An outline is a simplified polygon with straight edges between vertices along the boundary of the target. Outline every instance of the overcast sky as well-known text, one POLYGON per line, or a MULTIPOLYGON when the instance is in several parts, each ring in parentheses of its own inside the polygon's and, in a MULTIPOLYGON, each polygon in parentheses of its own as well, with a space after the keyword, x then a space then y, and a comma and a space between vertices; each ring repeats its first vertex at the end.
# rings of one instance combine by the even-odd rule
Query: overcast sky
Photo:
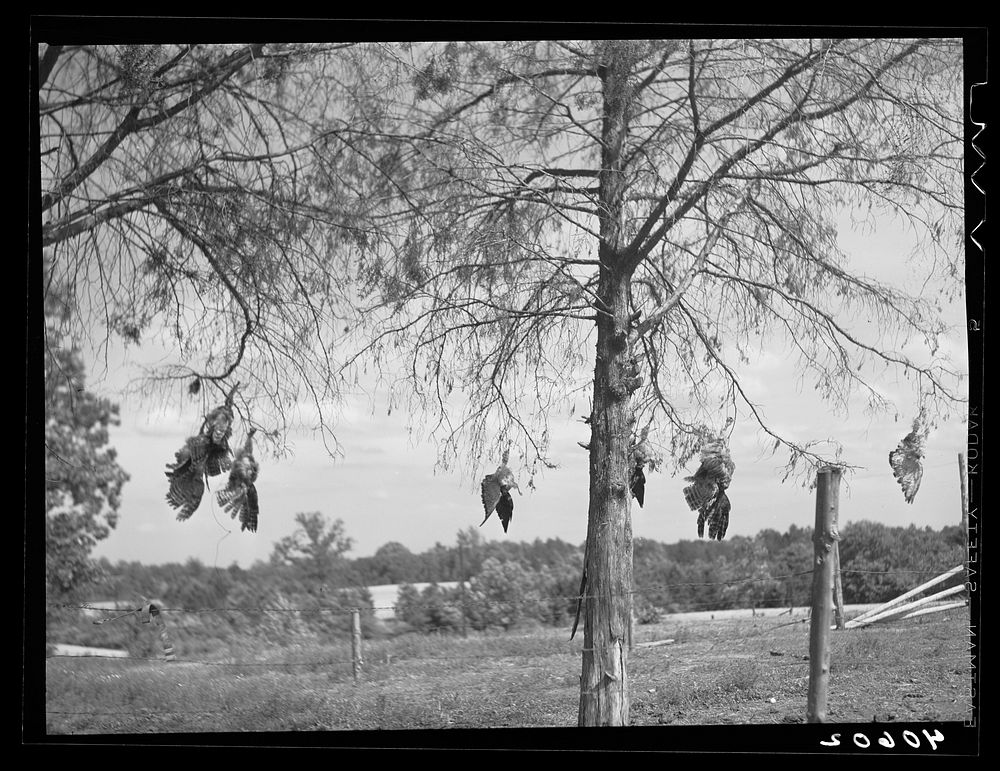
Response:
MULTIPOLYGON (((417 554, 439 543, 454 545, 458 531, 481 523, 482 513, 477 479, 434 471, 436 450, 432 442, 410 436, 406 414, 396 409, 388 416, 385 401, 349 403, 335 431, 345 455, 334 461, 310 434, 289 437, 293 456, 277 460, 260 453, 260 520, 257 534, 242 532, 207 493, 191 520, 179 523, 164 499, 167 488, 164 466, 201 423, 201 398, 155 409, 121 392, 122 384, 139 374, 126 366, 101 376, 88 360, 88 389, 121 405, 121 426, 111 429, 111 443, 131 478, 124 488, 119 525, 94 551, 94 557, 159 564, 196 558, 207 565, 225 567, 235 562, 245 567, 270 556, 275 542, 295 531, 295 513, 318 511, 331 518, 341 518, 354 545, 349 557, 370 556, 385 542, 398 541, 417 554)), ((907 505, 890 469, 887 455, 908 432, 916 409, 908 380, 884 379, 878 387, 898 404, 899 415, 869 416, 860 402, 845 416, 833 414, 818 400, 810 382, 801 383, 786 351, 776 346, 742 370, 742 384, 766 419, 793 441, 833 438, 844 446, 843 461, 863 468, 845 476, 840 498, 840 524, 866 519, 896 526, 940 527, 961 521, 958 453, 967 451, 968 434, 964 414, 935 428, 929 439, 921 488, 914 503, 907 505)), ((579 401, 574 416, 551 416, 551 457, 560 466, 535 478, 535 491, 523 485, 507 535, 494 515, 479 531, 488 540, 530 541, 555 537, 577 545, 585 541, 588 503, 587 454, 577 443, 589 440, 589 428, 578 419, 589 411, 589 402, 579 401)), ((730 446, 736 469, 730 489, 732 509, 728 535, 752 536, 764 528, 812 527, 815 515, 815 493, 796 482, 781 483, 785 455, 769 455, 770 444, 743 410, 738 416, 730 446)), ((689 511, 682 496, 683 474, 648 473, 644 508, 633 505, 633 535, 668 543, 697 538, 694 512, 689 511)), ((903 280, 912 275, 905 260, 911 248, 898 228, 888 227, 873 235, 849 235, 843 243, 866 273, 903 280)), ((968 372, 964 298, 960 297, 945 312, 955 331, 944 347, 960 371, 968 372)), ((215 490, 225 483, 223 476, 212 480, 215 490)), ((240 425, 232 443, 243 442, 240 425)))

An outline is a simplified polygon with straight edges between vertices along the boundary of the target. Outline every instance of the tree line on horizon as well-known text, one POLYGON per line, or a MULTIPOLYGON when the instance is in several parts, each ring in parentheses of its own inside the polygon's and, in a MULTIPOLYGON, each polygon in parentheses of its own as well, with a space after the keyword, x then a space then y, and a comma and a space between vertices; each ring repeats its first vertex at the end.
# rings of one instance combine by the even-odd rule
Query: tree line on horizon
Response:
MULTIPOLYGON (((367 587, 388 584, 401 585, 395 611, 395 631, 443 631, 509 629, 529 624, 570 625, 575 615, 584 547, 555 538, 530 541, 485 541, 473 527, 459 532, 456 545, 440 544, 417 554, 398 542, 387 542, 370 557, 348 558, 351 542, 341 522, 314 512, 296 515, 300 526, 295 534, 276 544, 270 559, 246 568, 209 566, 194 557, 182 563, 153 565, 102 558, 95 563, 105 578, 77 591, 77 602, 142 597, 162 602, 165 608, 191 610, 224 609, 224 613, 173 614, 182 625, 201 627, 198 638, 220 640, 253 627, 278 644, 303 635, 321 637, 349 629, 349 609, 360 607, 366 636, 387 632, 374 618, 374 604, 367 587), (465 580, 464 590, 452 583, 465 580), (415 584, 431 584, 420 591, 415 584)), ((634 558, 635 619, 640 623, 658 622, 664 614, 693 611, 809 605, 811 587, 812 529, 792 525, 784 533, 768 528, 751 537, 737 535, 723 542, 684 540, 670 544, 637 537, 634 558)), ((845 604, 883 602, 962 562, 964 542, 960 527, 893 527, 868 520, 843 525, 840 550, 845 604)), ((50 613, 50 633, 85 635, 87 644, 112 644, 118 631, 92 626, 84 630, 57 612, 50 613)), ((153 645, 152 635, 145 635, 146 645, 153 645)))

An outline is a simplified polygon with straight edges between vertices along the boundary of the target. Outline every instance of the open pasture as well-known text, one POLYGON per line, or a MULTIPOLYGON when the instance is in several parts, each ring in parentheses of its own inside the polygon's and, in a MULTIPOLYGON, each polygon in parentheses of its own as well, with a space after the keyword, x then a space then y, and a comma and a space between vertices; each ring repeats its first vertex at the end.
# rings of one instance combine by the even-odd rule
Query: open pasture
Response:
MULTIPOLYGON (((227 649, 186 657, 181 642, 177 661, 65 657, 50 657, 46 669, 46 728, 49 735, 559 727, 577 725, 582 632, 571 642, 568 629, 538 629, 506 633, 455 635, 404 635, 364 641, 362 673, 355 681, 349 636, 333 644, 306 643, 262 649, 252 639, 233 640, 227 649)), ((629 660, 631 722, 633 726, 804 723, 808 682, 808 620, 799 612, 794 615, 704 619, 673 615, 656 624, 636 625, 629 660)), ((830 722, 890 722, 961 721, 971 717, 968 611, 957 610, 831 633, 830 722)))

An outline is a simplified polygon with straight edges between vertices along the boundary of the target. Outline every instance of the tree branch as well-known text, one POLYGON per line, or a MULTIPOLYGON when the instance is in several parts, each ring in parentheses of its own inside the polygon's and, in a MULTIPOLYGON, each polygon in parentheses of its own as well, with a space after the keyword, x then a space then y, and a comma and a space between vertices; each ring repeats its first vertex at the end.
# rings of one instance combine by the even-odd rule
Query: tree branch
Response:
POLYGON ((38 83, 38 91, 42 88, 47 81, 63 49, 63 46, 49 44, 46 49, 39 64, 38 83))
POLYGON ((629 335, 628 346, 633 346, 635 342, 655 326, 674 308, 697 275, 702 272, 705 263, 715 244, 731 218, 745 205, 751 193, 753 185, 748 185, 742 194, 732 206, 725 212, 720 217, 697 255, 695 263, 672 292, 670 296, 664 303, 654 310, 640 323, 633 328, 629 335))
POLYGON ((205 375, 202 379, 213 380, 223 380, 230 376, 241 363, 245 353, 247 342, 253 332, 254 326, 249 306, 239 291, 226 274, 208 243, 198 234, 188 227, 168 209, 162 202, 154 201, 154 205, 161 214, 181 235, 197 245, 204 255, 215 273, 241 308, 244 318, 244 329, 240 339, 237 354, 231 365, 223 373, 216 375, 205 375))
POLYGON ((263 44, 253 44, 229 56, 218 65, 216 77, 200 89, 170 107, 142 120, 138 117, 144 105, 138 105, 129 110, 123 119, 103 144, 80 166, 60 183, 55 190, 42 196, 41 211, 46 211, 61 201, 108 159, 113 152, 129 135, 160 124, 202 100, 206 95, 216 90, 220 84, 260 54, 263 44))

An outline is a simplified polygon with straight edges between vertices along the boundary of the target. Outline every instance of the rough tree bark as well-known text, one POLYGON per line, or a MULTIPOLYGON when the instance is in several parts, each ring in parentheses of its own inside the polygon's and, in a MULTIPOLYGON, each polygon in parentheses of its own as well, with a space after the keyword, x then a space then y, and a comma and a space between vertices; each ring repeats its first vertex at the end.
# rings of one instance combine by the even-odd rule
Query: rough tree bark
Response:
POLYGON ((591 420, 589 513, 584 578, 584 645, 578 722, 580 726, 623 726, 629 723, 629 691, 627 673, 628 642, 632 602, 632 540, 629 459, 634 418, 629 400, 637 385, 628 348, 630 269, 621 248, 623 240, 622 221, 624 194, 621 148, 627 132, 629 100, 625 52, 613 44, 608 47, 606 63, 600 69, 604 99, 599 200, 600 238, 599 306, 597 317, 597 347, 591 420))

